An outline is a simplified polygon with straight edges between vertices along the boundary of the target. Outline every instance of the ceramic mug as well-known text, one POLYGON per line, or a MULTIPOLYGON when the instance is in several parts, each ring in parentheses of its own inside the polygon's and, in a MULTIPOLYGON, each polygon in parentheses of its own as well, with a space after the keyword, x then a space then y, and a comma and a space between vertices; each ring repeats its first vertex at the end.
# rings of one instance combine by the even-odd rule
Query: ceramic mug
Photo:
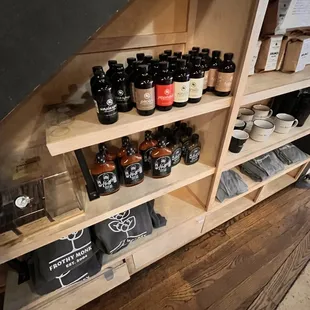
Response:
POLYGON ((289 132, 291 128, 293 128, 297 126, 298 125, 298 121, 294 116, 284 113, 280 113, 276 115, 274 123, 275 123, 275 131, 278 133, 285 134, 289 132))
POLYGON ((254 105, 252 108, 255 114, 254 115, 254 120, 259 119, 267 119, 271 117, 273 113, 273 110, 269 108, 269 107, 265 105, 257 104, 258 105, 254 105))
POLYGON ((253 120, 254 114, 255 114, 253 110, 248 108, 241 108, 239 111, 238 119, 239 118, 241 120, 246 121, 244 122, 249 122, 253 120))
POLYGON ((265 141, 268 139, 275 129, 275 125, 271 122, 266 120, 256 120, 253 122, 253 126, 251 131, 250 134, 251 139, 255 140, 260 142, 265 141))
POLYGON ((246 126, 247 125, 245 121, 238 119, 237 119, 235 123, 234 129, 237 130, 244 130, 246 126))
POLYGON ((247 140, 249 138, 249 134, 246 132, 242 130, 234 130, 233 133, 229 148, 229 152, 230 151, 234 153, 239 153, 242 149, 244 144, 247 140))

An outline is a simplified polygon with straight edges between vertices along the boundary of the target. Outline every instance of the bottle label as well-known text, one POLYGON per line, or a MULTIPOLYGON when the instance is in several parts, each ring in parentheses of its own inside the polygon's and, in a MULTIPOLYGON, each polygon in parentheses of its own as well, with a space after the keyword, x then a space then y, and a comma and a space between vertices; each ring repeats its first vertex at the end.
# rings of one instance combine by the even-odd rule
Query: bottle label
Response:
POLYGON ((172 84, 168 85, 156 85, 156 105, 161 106, 170 106, 173 104, 174 96, 174 85, 172 84))
POLYGON ((178 164, 181 160, 182 153, 182 149, 183 148, 179 147, 177 149, 176 148, 172 154, 172 166, 174 166, 178 164))
POLYGON ((218 75, 216 84, 215 89, 218 91, 224 92, 228 92, 232 90, 231 89, 234 73, 229 73, 219 72, 218 75))
POLYGON ((141 156, 142 154, 143 162, 144 170, 150 170, 151 168, 151 157, 150 155, 153 149, 157 148, 155 147, 150 147, 150 148, 143 151, 140 151, 141 156))
POLYGON ((203 85, 204 79, 203 77, 201 78, 191 78, 190 81, 190 85, 189 98, 199 98, 202 96, 203 92, 203 85))
POLYGON ((142 163, 142 159, 141 161, 133 164, 131 164, 125 167, 123 167, 124 177, 124 183, 127 185, 133 185, 139 183, 142 179, 143 181, 144 175, 142 163))
POLYGON ((209 71, 210 70, 206 71, 205 71, 204 75, 204 79, 203 88, 204 90, 207 89, 208 85, 209 71))
POLYGON ((187 102, 189 97, 190 82, 188 81, 186 82, 174 82, 174 102, 181 102, 179 103, 187 102))
POLYGON ((110 117, 115 117, 116 114, 117 116, 117 105, 115 101, 114 100, 112 93, 108 92, 106 92, 99 95, 95 96, 94 100, 96 108, 98 114, 102 114, 103 116, 110 117))
POLYGON ((216 82, 217 78, 218 70, 216 69, 210 69, 209 72, 208 80, 207 85, 209 87, 215 87, 216 82))
POLYGON ((108 194, 115 191, 119 188, 119 181, 117 176, 116 169, 114 171, 110 172, 105 172, 101 174, 97 175, 93 175, 93 178, 97 184, 99 191, 100 194, 108 194))
POLYGON ((188 164, 192 164, 196 163, 199 159, 200 155, 200 147, 195 147, 194 149, 189 152, 188 153, 186 157, 186 161, 188 164))
POLYGON ((154 87, 146 89, 141 89, 135 88, 135 92, 136 106, 138 110, 141 110, 146 111, 151 110, 155 108, 155 92, 154 87))
POLYGON ((117 104, 120 105, 127 106, 130 98, 128 90, 127 90, 125 85, 121 85, 115 92, 115 99, 117 104))
POLYGON ((135 93, 135 89, 134 82, 131 82, 130 85, 130 93, 132 102, 136 103, 134 102, 136 102, 135 93))
POLYGON ((169 175, 171 172, 172 163, 171 160, 171 156, 161 156, 163 157, 153 158, 152 159, 152 176, 157 177, 163 177, 169 175))

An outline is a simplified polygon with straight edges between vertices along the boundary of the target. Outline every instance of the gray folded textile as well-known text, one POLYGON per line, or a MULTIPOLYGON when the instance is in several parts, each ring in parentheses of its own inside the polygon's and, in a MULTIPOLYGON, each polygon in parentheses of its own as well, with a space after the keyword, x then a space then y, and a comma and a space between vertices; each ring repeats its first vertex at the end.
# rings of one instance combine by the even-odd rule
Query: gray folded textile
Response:
POLYGON ((279 148, 274 151, 278 158, 285 164, 289 165, 293 163, 298 163, 296 162, 302 161, 307 159, 308 155, 302 151, 294 145, 290 143, 279 148))
POLYGON ((222 173, 216 197, 220 202, 224 201, 227 198, 231 198, 243 193, 247 191, 248 190, 248 186, 247 185, 242 179, 239 175, 239 174, 232 170, 228 170, 223 172, 222 173))
POLYGON ((252 179, 257 182, 259 182, 263 181, 271 176, 272 176, 283 170, 285 168, 284 165, 278 158, 273 151, 268 153, 267 153, 247 162, 243 163, 240 167, 241 172, 247 175, 252 179))
POLYGON ((148 207, 150 216, 152 221, 153 228, 159 228, 165 226, 166 226, 167 220, 166 218, 162 216, 158 213, 155 212, 154 207, 155 200, 154 199, 152 200, 147 202, 148 207))

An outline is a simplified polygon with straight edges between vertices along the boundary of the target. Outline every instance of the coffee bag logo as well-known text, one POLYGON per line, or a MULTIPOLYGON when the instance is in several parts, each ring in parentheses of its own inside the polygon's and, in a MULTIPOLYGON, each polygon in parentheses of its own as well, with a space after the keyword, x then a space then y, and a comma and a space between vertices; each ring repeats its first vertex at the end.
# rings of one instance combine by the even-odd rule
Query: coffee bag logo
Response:
POLYGON ((107 172, 97 176, 97 183, 100 188, 104 188, 105 190, 109 190, 113 189, 114 185, 117 184, 117 179, 116 175, 112 172, 107 172))
POLYGON ((166 156, 156 159, 154 166, 156 170, 159 170, 161 172, 166 172, 171 166, 171 158, 169 156, 166 156))

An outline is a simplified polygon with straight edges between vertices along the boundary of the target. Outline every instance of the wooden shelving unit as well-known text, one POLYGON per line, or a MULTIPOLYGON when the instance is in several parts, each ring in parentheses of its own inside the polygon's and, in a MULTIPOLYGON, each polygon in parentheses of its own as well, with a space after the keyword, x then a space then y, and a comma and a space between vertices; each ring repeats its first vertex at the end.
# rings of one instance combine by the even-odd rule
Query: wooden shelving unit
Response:
POLYGON ((237 0, 232 5, 225 0, 216 0, 211 3, 203 0, 172 0, 167 7, 166 1, 138 0, 132 2, 105 27, 99 30, 89 41, 51 81, 37 90, 24 104, 8 116, 8 120, 1 125, 0 137, 5 143, 5 151, 0 151, 0 158, 7 166, 8 152, 21 151, 27 148, 40 145, 49 151, 48 166, 57 167, 58 159, 64 159, 75 190, 76 198, 85 211, 50 223, 40 220, 30 227, 26 225, 20 227, 21 236, 10 232, 0 235, 0 264, 45 245, 78 230, 88 227, 112 216, 155 198, 155 210, 167 218, 167 225, 136 241, 118 253, 108 256, 99 274, 87 280, 43 296, 33 295, 28 284, 18 285, 16 274, 12 272, 8 278, 4 310, 29 309, 75 309, 129 279, 131 275, 251 207, 257 203, 296 181, 310 159, 286 167, 284 171, 262 182, 255 182, 241 174, 249 188, 246 193, 220 203, 215 197, 222 171, 235 168, 242 163, 310 134, 310 119, 301 127, 294 128, 286 135, 274 133, 266 142, 255 142, 249 138, 240 154, 229 153, 228 148, 239 107, 305 87, 310 86, 310 65, 302 72, 291 74, 272 72, 258 74, 248 77, 249 68, 269 0, 237 0), (88 80, 91 66, 101 64, 105 67, 109 58, 122 62, 139 52, 156 56, 166 49, 185 52, 193 46, 206 47, 234 53, 237 66, 231 97, 219 97, 206 93, 199 104, 189 104, 183 108, 175 108, 167 112, 156 112, 148 117, 139 116, 134 109, 128 113, 120 113, 118 122, 112 125, 104 126, 98 122, 93 104, 87 103, 88 80), (179 120, 188 122, 200 136, 202 147, 200 162, 189 167, 182 163, 174 167, 170 176, 162 179, 153 179, 146 175, 144 182, 133 188, 122 188, 115 194, 90 201, 75 157, 84 154, 86 159, 85 165, 90 168, 98 143, 104 142, 118 147, 120 137, 127 135, 137 143, 141 142, 143 131, 163 125, 168 126, 179 120), (104 272, 109 269, 114 271, 113 280, 107 281, 104 272), (66 108, 52 105, 63 100, 68 104, 66 108), (25 118, 26 113, 31 113, 32 118, 25 118), (49 113, 41 113, 47 109, 49 113))

